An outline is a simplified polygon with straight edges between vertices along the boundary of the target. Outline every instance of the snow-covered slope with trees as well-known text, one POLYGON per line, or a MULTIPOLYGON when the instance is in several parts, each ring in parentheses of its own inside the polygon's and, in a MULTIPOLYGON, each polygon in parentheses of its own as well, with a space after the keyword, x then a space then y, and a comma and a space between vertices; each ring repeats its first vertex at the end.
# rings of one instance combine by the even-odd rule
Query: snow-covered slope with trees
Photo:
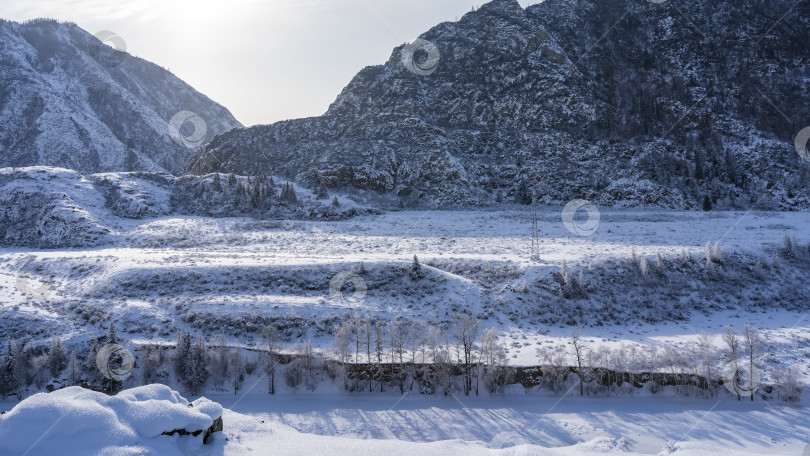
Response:
POLYGON ((346 218, 363 213, 377 212, 342 196, 311 192, 283 182, 276 184, 273 178, 262 175, 249 177, 219 174, 198 177, 190 176, 177 177, 163 173, 105 173, 83 176, 72 170, 46 167, 0 168, 0 245, 49 248, 103 245, 123 241, 121 234, 136 224, 136 220, 183 215, 210 217, 227 217, 242 216, 265 220, 296 219, 313 219, 330 220, 346 218))

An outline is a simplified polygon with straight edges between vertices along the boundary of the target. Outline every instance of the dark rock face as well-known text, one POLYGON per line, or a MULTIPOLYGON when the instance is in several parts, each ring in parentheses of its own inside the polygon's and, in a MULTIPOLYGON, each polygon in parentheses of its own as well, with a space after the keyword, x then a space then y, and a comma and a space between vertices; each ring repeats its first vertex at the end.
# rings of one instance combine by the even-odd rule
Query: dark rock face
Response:
MULTIPOLYGON (((46 20, 38 20, 22 24, 0 20, 0 167, 51 166, 73 169, 85 174, 115 171, 142 171, 179 172, 185 168, 193 147, 203 145, 216 135, 242 126, 226 109, 201 94, 167 71, 149 62, 115 50, 75 25, 46 20), (175 115, 184 111, 196 113, 206 123, 195 126, 177 117, 179 133, 173 141, 169 126, 175 115)), ((120 37, 110 36, 110 42, 123 44, 120 37)))
POLYGON ((582 197, 603 205, 649 205, 699 209, 708 195, 716 209, 752 207, 795 208, 810 207, 810 164, 801 159, 792 146, 797 133, 810 122, 810 68, 805 64, 810 43, 810 4, 783 0, 743 2, 690 0, 657 4, 647 1, 548 0, 523 10, 515 0, 494 0, 454 23, 442 23, 423 35, 416 46, 399 46, 384 65, 365 68, 349 83, 324 116, 238 130, 218 136, 195 158, 192 171, 282 174, 306 184, 380 191, 392 204, 447 207, 529 201, 532 193, 548 204, 582 197))
POLYGON ((223 432, 223 422, 222 417, 218 417, 218 418, 214 420, 211 426, 204 430, 202 429, 190 432, 184 429, 177 429, 170 431, 163 432, 161 435, 172 436, 176 434, 181 436, 185 436, 190 435, 196 437, 203 433, 203 444, 207 444, 210 437, 214 432, 223 432))

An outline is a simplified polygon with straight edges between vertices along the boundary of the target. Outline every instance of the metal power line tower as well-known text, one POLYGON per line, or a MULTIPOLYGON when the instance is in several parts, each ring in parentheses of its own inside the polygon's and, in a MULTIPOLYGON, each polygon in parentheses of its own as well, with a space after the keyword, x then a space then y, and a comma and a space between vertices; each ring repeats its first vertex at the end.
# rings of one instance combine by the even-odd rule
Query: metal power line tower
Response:
POLYGON ((533 194, 532 203, 533 216, 532 225, 532 232, 531 255, 531 260, 539 260, 540 256, 540 243, 538 233, 537 199, 533 194))

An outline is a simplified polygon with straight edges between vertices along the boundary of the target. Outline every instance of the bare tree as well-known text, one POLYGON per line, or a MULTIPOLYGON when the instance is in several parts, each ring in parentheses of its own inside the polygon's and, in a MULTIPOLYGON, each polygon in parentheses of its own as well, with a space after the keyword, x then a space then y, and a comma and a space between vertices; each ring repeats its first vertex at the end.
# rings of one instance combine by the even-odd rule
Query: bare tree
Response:
POLYGON ((261 333, 264 340, 267 351, 267 356, 265 368, 267 374, 269 378, 269 394, 274 395, 275 393, 275 379, 276 369, 279 359, 279 352, 281 337, 277 329, 272 326, 265 326, 261 333))
POLYGON ((696 348, 698 353, 699 370, 699 374, 705 378, 706 383, 707 397, 716 395, 715 381, 718 377, 717 367, 718 355, 713 343, 712 337, 703 332, 698 339, 696 348))
MULTIPOLYGON (((383 357, 385 349, 385 325, 381 322, 377 321, 374 326, 374 338, 375 358, 375 362, 372 374, 373 378, 376 378, 380 387, 380 392, 384 392, 384 378, 383 357)), ((393 369, 393 354, 392 356, 392 371, 393 369)))
POLYGON ((585 370, 583 366, 583 361, 585 353, 585 348, 582 342, 580 329, 577 326, 573 331, 571 337, 571 342, 574 348, 577 366, 577 374, 579 378, 580 392, 580 396, 584 396, 584 392, 585 370))
POLYGON ((755 369, 756 371, 755 361, 759 359, 762 354, 764 343, 757 330, 752 325, 746 325, 743 332, 743 339, 748 358, 748 379, 751 390, 750 399, 754 402, 754 391, 758 385, 756 384, 758 375, 755 376, 755 369))
POLYGON ((732 326, 727 326, 722 337, 728 349, 726 356, 727 362, 734 371, 734 379, 724 379, 724 381, 732 380, 735 384, 734 389, 736 393, 738 400, 741 400, 741 395, 738 387, 740 366, 741 342, 739 337, 734 327, 732 326))
POLYGON ((245 365, 240 349, 234 349, 228 353, 228 370, 234 394, 237 394, 242 387, 245 376, 245 365))
POLYGON ((464 373, 464 392, 467 396, 472 389, 471 366, 473 345, 478 333, 478 321, 473 317, 468 315, 456 314, 454 317, 454 334, 463 351, 464 373))
POLYGON ((351 358, 351 350, 352 328, 351 321, 346 321, 337 327, 335 331, 334 347, 340 363, 341 363, 343 370, 344 390, 348 390, 348 369, 347 365, 351 358))
POLYGON ((396 379, 401 393, 404 393, 405 377, 404 360, 407 347, 407 341, 409 333, 409 323, 404 321, 396 321, 391 326, 389 332, 389 338, 391 346, 391 354, 392 372, 394 363, 397 362, 397 370, 394 376, 396 379))

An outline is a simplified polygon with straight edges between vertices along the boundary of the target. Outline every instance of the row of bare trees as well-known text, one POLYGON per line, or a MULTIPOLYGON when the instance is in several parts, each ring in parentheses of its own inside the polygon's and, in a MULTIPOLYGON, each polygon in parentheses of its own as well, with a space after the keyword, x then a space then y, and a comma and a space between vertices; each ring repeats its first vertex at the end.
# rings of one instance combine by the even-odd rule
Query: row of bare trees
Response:
POLYGON ((461 389, 465 395, 479 392, 481 378, 494 387, 489 377, 506 364, 505 349, 498 341, 496 330, 485 330, 481 335, 478 322, 474 317, 464 314, 455 314, 449 323, 444 325, 400 318, 391 322, 376 320, 367 315, 353 314, 335 329, 333 346, 334 352, 343 369, 343 384, 345 389, 355 391, 366 390, 370 391, 384 390, 386 384, 393 384, 401 392, 412 389, 417 382, 422 392, 442 391, 446 394, 450 394, 457 372, 461 378, 461 389))
POLYGON ((781 399, 791 401, 798 400, 801 390, 797 369, 776 367, 771 372, 771 382, 766 387, 761 380, 767 345, 755 327, 747 324, 741 332, 729 325, 719 337, 701 333, 694 342, 678 346, 665 344, 640 346, 633 344, 613 347, 603 344, 588 344, 577 327, 566 343, 538 349, 537 355, 540 362, 544 386, 556 393, 577 388, 581 396, 595 394, 637 394, 645 384, 654 394, 663 386, 673 386, 677 394, 701 397, 716 397, 724 386, 741 401, 744 396, 753 401, 756 395, 772 394, 781 399), (576 382, 570 382, 569 374, 575 374, 576 382))
POLYGON ((507 351, 495 328, 481 330, 478 320, 467 314, 456 314, 443 324, 402 318, 386 321, 355 313, 350 315, 334 328, 331 353, 317 353, 309 340, 287 345, 276 328, 268 326, 261 331, 262 347, 250 349, 228 345, 224 334, 220 333, 210 342, 180 329, 175 346, 160 344, 141 346, 135 353, 140 372, 122 384, 111 383, 98 372, 95 358, 101 343, 121 343, 112 324, 107 335, 93 341, 87 356, 77 356, 75 351, 68 353, 61 340, 55 338, 51 346, 37 346, 29 341, 21 346, 10 341, 0 359, 0 396, 21 395, 26 387, 35 386, 39 390, 52 381, 56 387, 77 384, 112 391, 118 387, 152 383, 176 384, 195 396, 209 389, 239 391, 247 375, 266 375, 270 395, 277 393, 277 374, 291 388, 314 390, 327 377, 333 381, 341 381, 346 391, 417 391, 425 394, 480 393, 483 384, 484 392, 495 393, 516 382, 548 389, 557 394, 568 394, 577 388, 582 396, 600 394, 636 394, 645 387, 654 394, 667 385, 681 395, 711 398, 727 389, 739 399, 772 396, 791 401, 800 399, 801 387, 797 369, 776 367, 770 371, 770 382, 766 387, 761 381, 768 346, 755 328, 747 324, 740 333, 730 325, 719 337, 701 333, 695 341, 678 345, 608 345, 589 342, 577 328, 565 342, 537 349, 538 367, 515 368, 507 366, 507 351), (536 384, 515 376, 530 370, 540 373, 536 384))

